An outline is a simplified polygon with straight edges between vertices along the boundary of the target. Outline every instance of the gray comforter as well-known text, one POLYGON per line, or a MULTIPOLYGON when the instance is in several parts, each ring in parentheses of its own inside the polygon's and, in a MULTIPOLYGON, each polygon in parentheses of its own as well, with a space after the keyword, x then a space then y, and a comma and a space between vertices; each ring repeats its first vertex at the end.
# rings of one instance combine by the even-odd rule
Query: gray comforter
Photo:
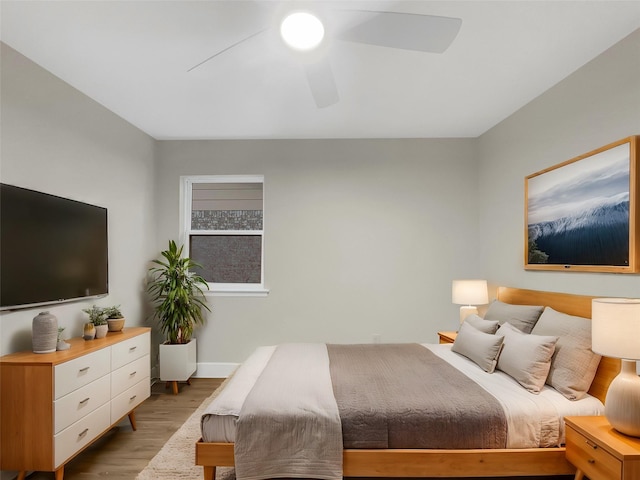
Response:
POLYGON ((417 344, 375 345, 328 345, 332 383, 342 423, 344 448, 427 448, 432 449, 505 448, 507 440, 507 421, 501 404, 480 386, 429 350, 417 344))
POLYGON ((432 352, 417 344, 387 345, 353 345, 285 344, 277 347, 243 404, 238 418, 234 451, 237 480, 257 480, 273 478, 311 478, 333 480, 341 480, 343 448, 506 448, 507 422, 502 407, 492 395, 432 352))

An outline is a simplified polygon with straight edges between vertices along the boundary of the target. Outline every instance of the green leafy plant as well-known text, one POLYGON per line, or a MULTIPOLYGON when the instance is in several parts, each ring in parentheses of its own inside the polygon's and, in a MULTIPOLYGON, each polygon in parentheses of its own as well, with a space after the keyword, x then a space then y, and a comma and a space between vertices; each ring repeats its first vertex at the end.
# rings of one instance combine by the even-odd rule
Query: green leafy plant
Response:
POLYGON ((107 319, 117 319, 124 318, 124 317, 120 310, 120 305, 116 305, 118 306, 105 307, 103 310, 104 314, 106 315, 107 319))
POLYGON ((103 309, 93 304, 92 307, 88 309, 83 309, 83 312, 88 313, 90 322, 96 326, 101 325, 106 325, 107 323, 106 316, 103 309))
POLYGON ((183 246, 178 247, 175 242, 171 239, 168 250, 160 252, 165 260, 152 260, 157 266, 149 269, 151 279, 146 287, 155 309, 154 318, 158 319, 161 330, 170 344, 184 344, 190 341, 195 326, 204 323, 202 308, 211 311, 207 305, 202 288, 208 289, 208 284, 204 278, 190 270, 201 266, 187 257, 182 257, 183 246))

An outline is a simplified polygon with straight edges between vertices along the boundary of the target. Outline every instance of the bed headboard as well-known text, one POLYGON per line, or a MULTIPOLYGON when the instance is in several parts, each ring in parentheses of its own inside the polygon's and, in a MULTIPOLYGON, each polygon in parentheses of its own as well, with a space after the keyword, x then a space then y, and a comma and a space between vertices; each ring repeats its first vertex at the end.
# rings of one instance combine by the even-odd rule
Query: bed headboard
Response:
MULTIPOLYGON (((591 300, 596 297, 579 295, 504 287, 498 287, 497 299, 503 302, 511 304, 548 306, 560 312, 582 317, 591 318, 591 300)), ((595 377, 590 388, 589 393, 604 402, 609 385, 615 376, 620 372, 621 360, 603 356, 595 377)))

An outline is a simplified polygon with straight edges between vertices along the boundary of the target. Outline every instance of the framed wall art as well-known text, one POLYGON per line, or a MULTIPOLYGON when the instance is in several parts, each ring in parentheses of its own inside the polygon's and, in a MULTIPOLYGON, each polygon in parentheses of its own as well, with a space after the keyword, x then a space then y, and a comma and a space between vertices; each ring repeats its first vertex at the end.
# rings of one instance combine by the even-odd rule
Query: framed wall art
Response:
POLYGON ((639 157, 639 136, 632 136, 525 177, 525 270, 549 270, 626 273, 640 273, 640 212, 638 190, 640 182, 639 157))

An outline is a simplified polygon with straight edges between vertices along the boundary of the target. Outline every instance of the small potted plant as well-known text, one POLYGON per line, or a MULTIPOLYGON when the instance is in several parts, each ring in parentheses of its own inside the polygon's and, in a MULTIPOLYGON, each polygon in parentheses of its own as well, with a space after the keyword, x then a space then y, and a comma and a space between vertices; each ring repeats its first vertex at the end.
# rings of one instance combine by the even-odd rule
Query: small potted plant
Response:
POLYGON ((196 339, 191 337, 195 326, 204 323, 203 309, 210 311, 202 290, 209 288, 206 279, 191 270, 199 265, 188 257, 182 257, 183 247, 178 247, 174 241, 170 241, 168 250, 162 251, 163 260, 152 260, 157 266, 149 269, 151 278, 147 286, 148 291, 155 309, 154 318, 158 320, 162 332, 166 337, 166 342, 159 347, 160 377, 162 381, 173 382, 173 393, 177 393, 177 381, 188 381, 196 369, 196 339))
POLYGON ((56 350, 61 351, 66 350, 70 348, 70 344, 64 341, 63 334, 64 329, 65 331, 65 327, 58 327, 57 340, 57 345, 56 350))
POLYGON ((92 305, 91 309, 83 309, 83 312, 87 313, 89 316, 90 323, 94 325, 95 329, 95 338, 97 339, 102 338, 106 336, 108 330, 108 326, 105 313, 102 308, 92 305))
POLYGON ((125 320, 123 315, 120 310, 120 305, 116 305, 118 306, 113 306, 104 308, 103 311, 107 318, 108 328, 108 332, 118 332, 122 330, 124 326, 125 320))

